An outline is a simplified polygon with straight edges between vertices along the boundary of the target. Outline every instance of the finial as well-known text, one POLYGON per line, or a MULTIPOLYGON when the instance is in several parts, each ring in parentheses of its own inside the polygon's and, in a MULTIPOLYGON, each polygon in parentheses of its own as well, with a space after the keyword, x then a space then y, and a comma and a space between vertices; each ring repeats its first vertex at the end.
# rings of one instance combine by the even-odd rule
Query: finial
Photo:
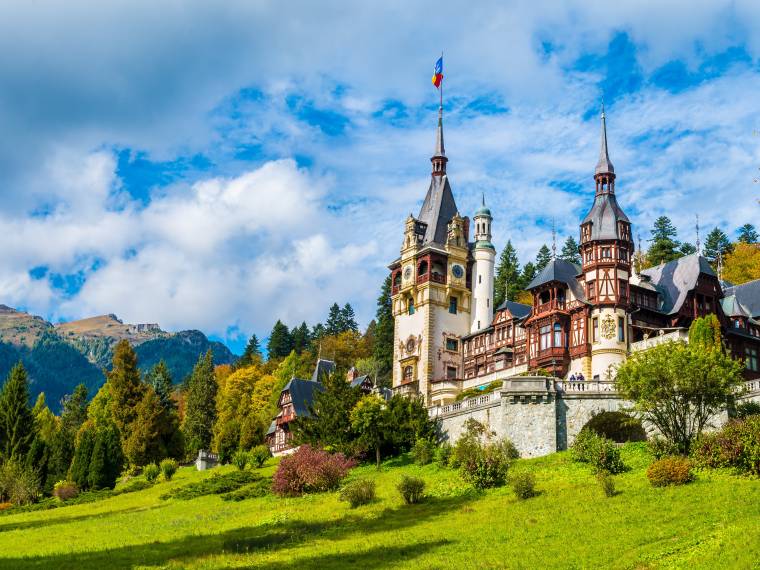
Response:
POLYGON ((722 272, 723 266, 722 253, 721 249, 719 249, 718 254, 717 265, 717 269, 718 277, 719 281, 722 281, 722 272))
POLYGON ((700 247, 699 224, 699 218, 698 214, 695 215, 696 219, 696 252, 698 256, 701 254, 700 247))
POLYGON ((606 117, 603 100, 602 99, 601 114, 600 116, 601 120, 601 135, 599 159, 595 169, 595 175, 599 174, 614 173, 614 168, 609 157, 607 144, 606 123, 606 117))
POLYGON ((552 259, 556 260, 556 237, 555 218, 552 218, 552 259))
POLYGON ((484 208, 486 204, 485 203, 485 199, 484 190, 482 193, 482 205, 484 208))
POLYGON ((641 270, 642 257, 643 253, 641 247, 641 237, 640 232, 637 234, 638 248, 635 266, 634 267, 636 274, 639 275, 641 270))

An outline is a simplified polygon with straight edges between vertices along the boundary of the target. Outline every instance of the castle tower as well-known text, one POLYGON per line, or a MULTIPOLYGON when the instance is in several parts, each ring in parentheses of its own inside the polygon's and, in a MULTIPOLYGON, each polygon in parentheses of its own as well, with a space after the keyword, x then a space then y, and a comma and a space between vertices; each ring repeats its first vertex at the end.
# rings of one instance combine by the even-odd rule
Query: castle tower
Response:
POLYGON ((611 379, 612 369, 626 358, 629 340, 629 330, 627 314, 629 303, 629 282, 634 249, 630 221, 617 203, 615 192, 615 171, 608 154, 605 111, 602 105, 600 153, 594 176, 595 184, 595 196, 593 206, 581 224, 580 248, 582 259, 582 280, 584 284, 586 299, 590 306, 587 337, 591 348, 591 377, 603 380, 611 379))
POLYGON ((473 254, 475 261, 473 268, 472 284, 473 290, 473 306, 471 326, 471 332, 476 332, 491 325, 494 311, 493 303, 494 285, 495 249, 491 242, 491 230, 492 218, 491 211, 485 206, 485 199, 483 195, 482 205, 476 212, 473 219, 475 243, 473 249, 473 254))
POLYGON ((459 337, 469 333, 471 317, 471 274, 469 270, 470 259, 468 242, 469 220, 459 216, 446 172, 447 158, 445 152, 442 121, 442 109, 439 108, 435 150, 431 160, 432 167, 430 184, 418 217, 409 216, 406 221, 404 237, 400 257, 389 266, 392 277, 392 302, 394 318, 394 353, 393 388, 397 393, 421 396, 427 404, 453 400, 458 390, 454 386, 462 377, 462 366, 459 348, 459 337))

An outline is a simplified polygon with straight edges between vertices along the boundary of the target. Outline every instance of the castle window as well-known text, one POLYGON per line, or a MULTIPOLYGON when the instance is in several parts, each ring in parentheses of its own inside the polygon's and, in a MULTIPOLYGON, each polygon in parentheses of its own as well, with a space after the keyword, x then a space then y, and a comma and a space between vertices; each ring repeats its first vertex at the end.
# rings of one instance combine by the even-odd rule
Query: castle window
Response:
POLYGON ((624 262, 627 261, 628 257, 627 253, 627 249, 623 248, 619 248, 619 259, 624 262))
POLYGON ((478 275, 478 282, 479 284, 482 283, 482 275, 478 275))
POLYGON ((424 261, 421 261, 418 267, 418 276, 422 276, 427 274, 428 270, 428 265, 427 261, 422 260, 424 261))
POLYGON ((593 342, 598 342, 599 336, 599 322, 598 318, 593 318, 592 321, 592 331, 593 335, 592 338, 593 342))
POLYGON ((745 354, 746 356, 745 363, 747 370, 754 371, 758 371, 758 352, 756 348, 745 347, 745 354))
POLYGON ((611 248, 609 247, 603 247, 601 250, 601 257, 604 259, 610 259, 611 257, 611 248))
POLYGON ((449 309, 449 313, 453 314, 457 314, 458 302, 457 298, 455 297, 450 297, 449 309))
POLYGON ((397 272, 399 273, 396 273, 393 279, 393 286, 396 287, 400 287, 401 283, 401 272, 397 272))
POLYGON ((551 334, 551 329, 550 325, 545 325, 540 328, 539 335, 539 349, 544 350, 550 348, 551 334))
POLYGON ((413 379, 413 368, 410 364, 404 368, 403 373, 403 382, 411 382, 413 379))
POLYGON ((554 327, 554 340, 553 347, 562 347, 562 334, 561 327, 560 323, 555 323, 553 329, 554 327))
POLYGON ((457 368, 454 366, 447 366, 446 369, 446 378, 450 380, 456 379, 457 375, 457 368))
POLYGON ((619 317, 618 320, 618 341, 621 342, 625 342, 625 321, 624 317, 619 317))
POLYGON ((414 300, 410 297, 408 300, 408 314, 412 316, 415 312, 414 300))
POLYGON ((591 300, 595 299, 595 282, 596 281, 592 280, 587 283, 587 297, 590 301, 591 300))
POLYGON ((619 296, 624 299, 627 295, 626 286, 626 281, 622 279, 619 279, 619 296))
POLYGON ((458 351, 458 340, 454 338, 447 338, 446 341, 446 350, 453 351, 458 351))

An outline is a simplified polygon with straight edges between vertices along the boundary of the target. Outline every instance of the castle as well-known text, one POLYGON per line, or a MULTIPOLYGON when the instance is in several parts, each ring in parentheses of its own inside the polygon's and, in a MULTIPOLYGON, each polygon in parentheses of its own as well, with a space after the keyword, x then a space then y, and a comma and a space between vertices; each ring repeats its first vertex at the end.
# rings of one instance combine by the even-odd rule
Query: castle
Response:
POLYGON ((616 198, 616 173, 608 153, 605 114, 602 109, 600 151, 594 174, 594 197, 592 207, 580 223, 580 265, 554 258, 527 287, 533 298, 532 306, 508 301, 494 308, 494 271, 496 252, 491 240, 493 215, 484 202, 471 219, 460 216, 449 181, 443 131, 442 111, 440 107, 430 185, 418 216, 406 218, 400 256, 391 265, 393 315, 395 319, 393 389, 396 393, 421 396, 431 408, 451 405, 464 389, 478 388, 539 369, 543 376, 560 379, 561 385, 545 389, 553 393, 572 385, 602 392, 614 392, 614 369, 633 351, 645 349, 667 338, 686 339, 689 324, 696 318, 713 312, 719 318, 729 350, 745 362, 747 380, 759 379, 758 354, 760 350, 760 280, 737 286, 722 282, 699 252, 647 270, 635 271, 631 223, 616 198))

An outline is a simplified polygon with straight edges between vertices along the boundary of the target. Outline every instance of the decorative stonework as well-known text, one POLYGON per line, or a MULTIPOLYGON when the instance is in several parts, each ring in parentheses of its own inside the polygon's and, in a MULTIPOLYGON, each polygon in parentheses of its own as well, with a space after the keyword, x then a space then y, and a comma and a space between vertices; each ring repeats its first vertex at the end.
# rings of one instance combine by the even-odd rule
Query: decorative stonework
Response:
POLYGON ((601 330, 603 338, 610 340, 614 338, 615 336, 616 327, 614 318, 608 315, 602 320, 601 326, 601 330))

